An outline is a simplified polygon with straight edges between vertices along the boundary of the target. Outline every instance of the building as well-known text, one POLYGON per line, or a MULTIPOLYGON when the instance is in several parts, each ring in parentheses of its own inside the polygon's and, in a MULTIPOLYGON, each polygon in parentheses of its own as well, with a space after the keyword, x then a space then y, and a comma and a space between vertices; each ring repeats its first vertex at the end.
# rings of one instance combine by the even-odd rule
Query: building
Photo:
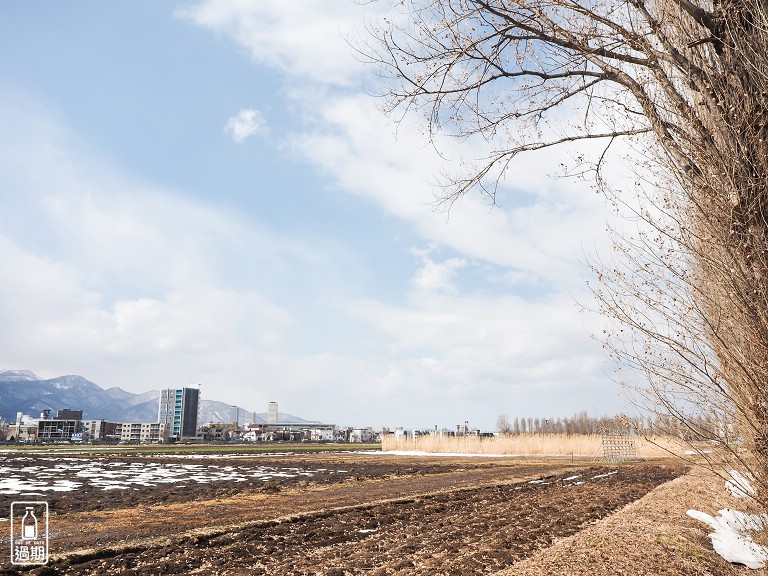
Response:
MULTIPOLYGON (((57 414, 56 419, 63 420, 82 420, 83 414, 83 410, 72 410, 68 408, 58 410, 57 414)), ((45 418, 47 419, 48 415, 46 414, 45 418)))
POLYGON ((168 427, 163 421, 156 423, 122 423, 117 425, 120 437, 120 442, 125 443, 146 443, 151 442, 162 443, 168 441, 168 427))
POLYGON ((69 419, 57 418, 53 419, 39 420, 37 439, 42 442, 60 442, 79 441, 83 440, 83 425, 81 420, 77 419, 69 419))
POLYGON ((38 420, 19 411, 16 416, 16 420, 15 424, 9 424, 6 430, 6 435, 5 440, 13 442, 36 442, 38 433, 38 420))
POLYGON ((237 438, 239 434, 239 427, 233 423, 214 423, 210 422, 202 425, 202 436, 204 441, 224 442, 232 440, 237 438))
POLYGON ((329 442, 335 440, 335 430, 333 425, 326 426, 315 426, 308 428, 304 431, 305 437, 308 435, 310 440, 314 442, 329 442))
POLYGON ((256 424, 249 424, 240 438, 244 441, 251 442, 289 441, 298 442, 302 441, 327 442, 335 440, 335 425, 331 424, 309 423, 288 423, 273 425, 260 423, 256 424))
POLYGON ((159 403, 158 422, 166 425, 167 433, 170 439, 180 440, 197 437, 197 426, 200 388, 177 388, 175 389, 165 389, 161 391, 159 403))
POLYGON ((83 420, 83 434, 85 439, 92 442, 107 442, 111 441, 115 442, 120 440, 120 433, 116 429, 120 424, 103 420, 83 420))
POLYGON ((372 428, 368 427, 369 428, 357 428, 352 430, 350 434, 349 442, 362 443, 367 443, 375 441, 376 436, 372 428))
POLYGON ((82 410, 72 410, 70 408, 58 410, 56 418, 49 418, 50 411, 46 410, 41 414, 41 418, 37 421, 38 431, 37 436, 37 440, 41 442, 59 442, 82 441, 85 439, 83 433, 82 410))
POLYGON ((270 425, 276 425, 278 422, 278 406, 277 402, 270 402, 268 406, 268 410, 267 423, 270 425))

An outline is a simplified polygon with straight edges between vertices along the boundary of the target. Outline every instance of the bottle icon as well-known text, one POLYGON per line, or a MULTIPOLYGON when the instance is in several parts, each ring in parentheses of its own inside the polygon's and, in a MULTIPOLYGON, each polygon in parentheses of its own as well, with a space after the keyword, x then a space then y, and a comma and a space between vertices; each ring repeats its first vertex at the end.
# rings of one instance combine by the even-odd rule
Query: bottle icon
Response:
POLYGON ((26 540, 31 539, 36 539, 38 534, 37 518, 34 516, 33 507, 26 507, 25 513, 21 521, 21 525, 22 539, 26 540))

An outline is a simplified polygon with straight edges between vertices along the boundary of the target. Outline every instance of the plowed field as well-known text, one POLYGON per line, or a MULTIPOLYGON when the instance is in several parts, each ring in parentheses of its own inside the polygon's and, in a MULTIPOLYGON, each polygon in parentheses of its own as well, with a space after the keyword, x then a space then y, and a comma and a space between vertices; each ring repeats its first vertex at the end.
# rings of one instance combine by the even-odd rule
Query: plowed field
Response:
MULTIPOLYGON (((50 501, 51 560, 47 567, 16 571, 9 565, 2 565, 1 574, 84 574, 321 575, 490 575, 577 531, 683 472, 671 464, 645 463, 609 467, 583 463, 531 461, 516 459, 398 457, 364 454, 317 454, 253 459, 190 459, 197 482, 189 476, 173 483, 153 483, 146 474, 129 489, 104 489, 105 484, 84 482, 76 491, 44 492, 50 501), (290 472, 262 476, 249 475, 249 466, 290 472)), ((153 470, 154 477, 167 477, 168 472, 154 473, 178 461, 165 457, 140 458, 116 467, 153 470)), ((82 466, 70 465, 68 481, 80 483, 82 466)), ((109 467, 89 465, 90 471, 109 467)))

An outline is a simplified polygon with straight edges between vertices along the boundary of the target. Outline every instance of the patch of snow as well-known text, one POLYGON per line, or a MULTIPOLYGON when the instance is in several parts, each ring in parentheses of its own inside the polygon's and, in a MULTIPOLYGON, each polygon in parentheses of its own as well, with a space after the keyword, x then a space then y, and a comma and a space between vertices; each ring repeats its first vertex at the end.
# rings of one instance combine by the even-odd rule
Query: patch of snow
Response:
POLYGON ((40 458, 35 465, 30 465, 25 457, 8 458, 0 457, 0 494, 13 495, 22 493, 55 491, 53 492, 74 491, 86 485, 104 490, 123 489, 150 489, 158 485, 189 484, 208 484, 214 482, 228 482, 241 483, 253 478, 264 481, 302 477, 311 478, 318 473, 333 474, 343 474, 347 471, 290 467, 281 468, 261 465, 224 465, 182 462, 109 462, 106 458, 99 457, 88 460, 79 458, 40 458), (69 480, 73 475, 75 480, 69 480))
POLYGON ((376 529, 360 529, 358 532, 362 534, 365 534, 375 532, 378 530, 376 529))
POLYGON ((756 492, 749 479, 745 476, 735 470, 731 470, 730 473, 732 480, 726 481, 725 486, 727 491, 733 496, 737 498, 744 498, 754 496, 756 492))
POLYGON ((563 479, 563 481, 568 481, 577 479, 581 477, 580 473, 579 475, 574 475, 563 479))
POLYGON ((612 471, 605 474, 597 475, 592 477, 592 479, 597 479, 611 476, 612 475, 617 474, 618 471, 612 471))
POLYGON ((365 453, 401 456, 435 457, 482 457, 495 458, 518 457, 521 455, 507 454, 479 454, 457 453, 438 453, 418 451, 373 451, 365 453))
POLYGON ((0 371, 0 380, 7 381, 41 381, 41 378, 40 378, 32 372, 28 370, 7 370, 5 371, 0 371))
POLYGON ((720 516, 714 517, 706 513, 695 510, 688 510, 686 515, 708 524, 715 531, 709 534, 712 541, 714 550, 728 562, 742 564, 752 569, 762 569, 768 560, 768 547, 755 543, 747 533, 751 531, 760 531, 768 525, 768 514, 749 514, 729 509, 723 509, 719 511, 720 516))

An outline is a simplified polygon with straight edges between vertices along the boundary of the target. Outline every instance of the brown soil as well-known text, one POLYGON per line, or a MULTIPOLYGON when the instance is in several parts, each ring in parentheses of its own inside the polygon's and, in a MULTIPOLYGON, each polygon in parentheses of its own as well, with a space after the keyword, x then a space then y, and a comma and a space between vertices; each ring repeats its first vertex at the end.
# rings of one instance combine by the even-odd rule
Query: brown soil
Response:
MULTIPOLYGON (((470 463, 445 463, 441 460, 427 466, 416 461, 400 463, 377 455, 356 457, 343 454, 321 455, 261 456, 249 458, 173 458, 158 456, 123 456, 113 457, 69 456, 60 459, 47 456, 0 457, 0 466, 21 468, 28 466, 46 467, 68 462, 76 464, 82 461, 108 462, 112 464, 163 464, 182 465, 193 464, 215 469, 234 468, 247 479, 240 482, 219 482, 199 483, 187 481, 179 484, 159 484, 150 488, 137 484, 126 490, 105 490, 90 484, 72 470, 62 470, 57 475, 58 479, 82 483, 82 487, 73 492, 46 492, 42 498, 47 500, 51 514, 107 510, 195 501, 207 501, 249 492, 270 494, 283 489, 311 485, 316 487, 344 482, 353 479, 357 481, 422 474, 438 474, 483 467, 470 463), (249 473, 266 467, 284 473, 299 473, 293 476, 265 480, 249 477, 249 473)), ((8 510, 12 501, 20 499, 19 495, 0 494, 0 511, 8 510)))
POLYGON ((235 492, 216 493, 229 488, 208 484, 191 493, 192 500, 169 489, 165 503, 150 505, 151 498, 136 505, 134 494, 113 494, 98 512, 69 496, 57 499, 51 522, 51 548, 54 555, 48 566, 27 571, 32 574, 177 574, 234 575, 244 574, 341 576, 354 574, 471 575, 493 574, 551 546, 554 541, 577 533, 683 472, 678 466, 658 464, 636 464, 610 468, 588 465, 501 460, 369 457, 358 455, 314 455, 282 461, 285 465, 350 470, 350 474, 278 484, 234 488, 235 492))

